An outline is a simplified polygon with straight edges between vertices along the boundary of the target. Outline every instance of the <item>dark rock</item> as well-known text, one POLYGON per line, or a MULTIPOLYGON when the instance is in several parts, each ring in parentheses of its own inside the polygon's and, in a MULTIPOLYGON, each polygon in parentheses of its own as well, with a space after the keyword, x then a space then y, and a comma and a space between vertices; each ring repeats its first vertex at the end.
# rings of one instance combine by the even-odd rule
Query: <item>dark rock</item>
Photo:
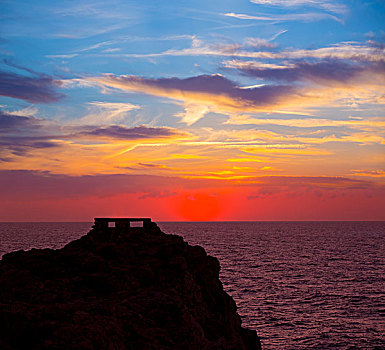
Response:
POLYGON ((241 321, 232 298, 224 292, 219 277, 219 263, 217 259, 207 255, 203 248, 189 246, 181 237, 162 233, 155 223, 143 229, 93 229, 88 234, 58 250, 51 249, 23 251, 6 254, 0 262, 0 349, 6 349, 147 349, 237 349, 242 350, 261 349, 257 332, 241 328, 241 321))

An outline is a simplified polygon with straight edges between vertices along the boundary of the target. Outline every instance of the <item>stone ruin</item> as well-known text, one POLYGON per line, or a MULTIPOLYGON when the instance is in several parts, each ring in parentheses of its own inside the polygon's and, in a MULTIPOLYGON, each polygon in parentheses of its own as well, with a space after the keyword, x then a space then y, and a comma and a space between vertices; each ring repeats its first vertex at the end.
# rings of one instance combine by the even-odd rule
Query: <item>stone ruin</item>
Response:
POLYGON ((103 230, 103 231, 107 230, 122 231, 133 229, 137 230, 140 229, 145 230, 151 228, 153 223, 152 224, 151 218, 95 218, 93 227, 98 230, 103 230))

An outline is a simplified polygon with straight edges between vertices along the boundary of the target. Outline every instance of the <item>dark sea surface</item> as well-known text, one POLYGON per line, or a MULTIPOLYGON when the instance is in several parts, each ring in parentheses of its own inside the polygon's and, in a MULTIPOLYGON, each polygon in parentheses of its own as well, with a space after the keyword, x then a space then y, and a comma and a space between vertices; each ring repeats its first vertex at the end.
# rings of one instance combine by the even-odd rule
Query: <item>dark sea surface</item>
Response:
MULTIPOLYGON (((294 349, 385 349, 385 222, 223 222, 201 223, 164 223, 157 223, 164 232, 181 235, 192 245, 198 244, 204 247, 208 253, 218 258, 221 264, 221 279, 225 289, 236 301, 244 326, 257 330, 262 341, 263 349, 287 350, 294 349)), ((44 248, 49 247, 58 248, 88 232, 92 223, 0 223, 0 255, 19 249, 44 248)))

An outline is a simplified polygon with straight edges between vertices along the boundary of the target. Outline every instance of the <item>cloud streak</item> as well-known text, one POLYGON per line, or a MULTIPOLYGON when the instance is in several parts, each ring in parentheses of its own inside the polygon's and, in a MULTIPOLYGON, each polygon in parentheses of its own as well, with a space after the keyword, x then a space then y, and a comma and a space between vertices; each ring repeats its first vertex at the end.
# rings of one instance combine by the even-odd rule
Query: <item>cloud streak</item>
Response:
POLYGON ((31 128, 33 129, 40 128, 40 121, 36 118, 28 116, 22 116, 11 114, 0 112, 0 132, 4 133, 6 132, 13 131, 16 129, 22 128, 30 130, 31 128))
POLYGON ((350 62, 345 60, 331 59, 323 59, 319 61, 291 60, 282 64, 276 63, 264 63, 249 61, 234 60, 224 62, 225 67, 237 69, 245 76, 266 80, 269 84, 257 84, 245 87, 240 86, 220 74, 194 76, 187 78, 164 78, 152 79, 130 75, 120 75, 104 74, 98 77, 85 78, 87 82, 100 86, 104 89, 116 89, 124 91, 129 91, 181 101, 185 104, 185 112, 176 114, 189 126, 211 111, 222 113, 245 112, 274 112, 283 113, 299 106, 304 112, 304 108, 320 106, 327 104, 339 105, 353 95, 356 101, 362 103, 384 103, 383 83, 385 76, 385 63, 380 61, 372 61, 350 62))
POLYGON ((259 5, 280 7, 291 8, 289 7, 309 6, 318 7, 324 10, 336 13, 343 13, 347 12, 347 7, 337 1, 332 2, 327 0, 250 0, 250 2, 259 5))
POLYGON ((245 45, 236 44, 232 45, 230 50, 229 45, 220 45, 203 42, 195 38, 192 43, 191 47, 180 49, 170 49, 157 53, 146 53, 140 54, 130 53, 106 54, 97 56, 106 57, 141 58, 151 58, 173 56, 177 57, 184 56, 210 56, 240 58, 248 58, 278 60, 291 59, 291 60, 311 58, 333 60, 331 59, 348 60, 359 62, 365 61, 383 62, 385 55, 385 47, 372 43, 344 42, 328 46, 315 49, 285 49, 278 51, 256 50, 249 50, 249 41, 246 40, 245 45))
POLYGON ((169 177, 149 175, 135 175, 119 174, 93 175, 73 176, 56 174, 52 174, 48 172, 20 170, 0 171, 0 183, 3 190, 1 194, 5 197, 16 199, 47 199, 51 198, 55 199, 72 198, 87 196, 108 197, 118 194, 129 193, 152 193, 160 190, 158 188, 200 188, 201 185, 210 185, 214 181, 200 180, 187 180, 176 177, 169 177))
POLYGON ((115 103, 107 102, 96 101, 88 103, 89 109, 89 113, 85 116, 77 120, 77 123, 81 124, 96 125, 102 125, 120 123, 124 123, 129 115, 129 112, 141 109, 140 106, 129 103, 115 103))
POLYGON ((88 131, 81 132, 76 136, 89 136, 99 138, 115 139, 122 140, 131 140, 152 139, 165 138, 186 136, 186 133, 174 129, 163 127, 148 127, 143 125, 129 128, 123 126, 113 125, 111 126, 98 128, 88 131))
MULTIPOLYGON (((273 106, 281 104, 289 97, 294 98, 296 91, 293 87, 285 85, 262 86, 248 89, 244 89, 238 86, 233 82, 221 75, 202 75, 183 79, 177 78, 171 78, 149 79, 130 75, 116 76, 109 74, 105 74, 99 77, 87 78, 92 82, 105 88, 113 88, 125 91, 132 91, 182 101, 188 104, 200 104, 208 106, 214 106, 223 110, 232 111, 237 111, 240 109, 252 111, 265 110, 273 106)), ((189 121, 194 122, 195 120, 185 116, 189 121)))
POLYGON ((53 122, 45 119, 41 119, 30 116, 23 116, 0 112, 0 156, 2 160, 8 162, 12 160, 14 156, 25 156, 34 150, 38 150, 59 147, 63 149, 73 147, 78 143, 90 142, 95 145, 101 144, 112 143, 119 141, 129 141, 136 142, 154 140, 164 140, 188 137, 188 134, 179 130, 165 127, 148 127, 143 125, 130 128, 120 125, 109 125, 105 126, 87 125, 65 125, 53 122))
POLYGON ((225 123, 236 125, 273 125, 286 126, 300 128, 310 128, 329 127, 360 128, 370 127, 377 128, 385 128, 385 121, 378 120, 374 119, 366 119, 358 118, 360 119, 338 120, 318 118, 309 118, 293 119, 295 118, 286 119, 274 118, 276 119, 268 118, 253 118, 249 116, 245 115, 240 115, 238 116, 233 116, 225 123))
POLYGON ((331 19, 338 22, 342 22, 337 17, 326 13, 311 13, 289 14, 274 15, 262 14, 252 15, 236 13, 224 13, 223 16, 244 20, 268 21, 278 22, 295 21, 299 21, 308 22, 322 20, 327 19, 331 19))
MULTIPOLYGON (((162 187, 162 194, 175 195, 178 190, 213 188, 217 186, 223 186, 223 180, 207 179, 189 179, 177 177, 146 175, 138 175, 116 174, 71 176, 38 171, 16 170, 0 171, 0 183, 3 189, 2 194, 4 198, 16 200, 29 198, 27 200, 77 198, 86 196, 103 197, 110 197, 117 194, 132 193, 158 193, 162 187)), ((257 188, 259 195, 271 195, 277 193, 283 193, 289 190, 293 191, 301 189, 334 191, 332 190, 342 190, 348 191, 357 190, 376 190, 384 188, 370 181, 344 177, 278 176, 263 176, 246 179, 248 181, 235 182, 235 186, 257 188)))
POLYGON ((31 116, 22 116, 9 114, 0 112, 0 157, 5 161, 12 161, 12 156, 26 156, 27 153, 35 149, 45 149, 55 147, 59 145, 54 141, 51 141, 51 137, 45 135, 44 128, 44 122, 31 116))
POLYGON ((344 84, 352 83, 358 80, 368 83, 382 85, 385 78, 385 62, 373 62, 351 63, 339 60, 329 60, 325 59, 318 62, 295 61, 286 66, 272 65, 265 65, 251 61, 247 62, 234 60, 226 62, 226 67, 237 68, 243 73, 247 75, 263 79, 290 83, 298 81, 310 81, 314 83, 325 84, 325 85, 337 83, 344 84))
POLYGON ((57 92, 56 90, 61 84, 60 82, 47 75, 43 75, 35 77, 30 77, 24 76, 10 72, 0 71, 0 96, 4 96, 24 100, 33 103, 48 103, 55 102, 64 97, 64 94, 57 92))

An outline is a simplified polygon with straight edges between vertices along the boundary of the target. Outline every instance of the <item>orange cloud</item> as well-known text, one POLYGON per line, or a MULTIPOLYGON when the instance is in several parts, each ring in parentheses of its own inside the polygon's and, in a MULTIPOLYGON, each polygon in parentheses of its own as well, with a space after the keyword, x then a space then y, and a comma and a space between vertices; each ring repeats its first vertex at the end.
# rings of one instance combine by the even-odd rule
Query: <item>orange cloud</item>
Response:
POLYGON ((198 110, 200 117, 209 111, 207 108, 201 106, 208 106, 215 109, 230 112, 235 112, 240 110, 251 111, 266 111, 282 105, 294 105, 299 99, 303 99, 302 93, 299 92, 297 88, 283 85, 267 86, 261 86, 249 89, 243 89, 221 75, 203 75, 184 79, 172 78, 148 79, 135 76, 114 76, 110 74, 105 74, 99 77, 87 78, 90 81, 105 88, 113 88, 122 90, 138 92, 151 95, 164 97, 185 102, 187 113, 182 115, 184 121, 191 123, 195 122, 198 118, 197 116, 193 118, 190 113, 198 110))
POLYGON ((283 80, 286 85, 254 85, 247 87, 241 87, 221 75, 203 75, 183 79, 172 78, 147 79, 142 77, 123 75, 118 77, 108 73, 98 77, 87 78, 88 81, 107 89, 116 89, 141 93, 168 98, 172 100, 181 101, 185 104, 185 112, 176 114, 185 122, 190 125, 200 119, 210 111, 227 114, 245 112, 306 113, 306 108, 324 106, 345 106, 348 101, 355 101, 355 103, 385 103, 383 86, 382 82, 385 74, 381 63, 366 66, 345 65, 341 73, 335 73, 341 63, 333 68, 333 62, 320 62, 312 65, 305 63, 299 66, 284 68, 242 69, 248 75, 263 74, 283 80), (299 79, 309 80, 312 84, 302 85, 294 83, 299 79))

